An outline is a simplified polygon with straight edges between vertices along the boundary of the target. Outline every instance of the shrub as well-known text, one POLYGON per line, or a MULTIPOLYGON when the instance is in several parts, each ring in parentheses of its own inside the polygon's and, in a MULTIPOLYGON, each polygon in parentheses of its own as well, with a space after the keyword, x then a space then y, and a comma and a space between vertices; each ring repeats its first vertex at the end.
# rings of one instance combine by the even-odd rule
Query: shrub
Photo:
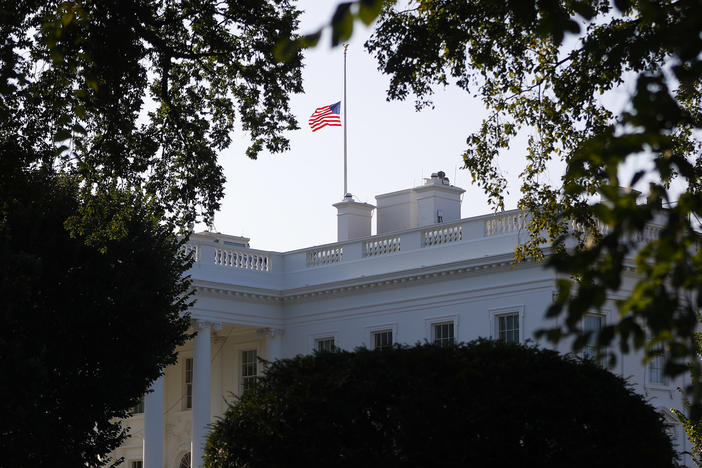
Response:
POLYGON ((454 466, 508 466, 573 467, 612 466, 658 467, 673 466, 676 457, 661 415, 619 377, 595 365, 532 346, 522 346, 484 339, 449 347, 440 347, 428 344, 380 351, 361 349, 301 356, 273 363, 254 391, 248 392, 234 402, 221 420, 214 425, 206 450, 206 462, 210 467, 361 466, 447 467, 454 466))

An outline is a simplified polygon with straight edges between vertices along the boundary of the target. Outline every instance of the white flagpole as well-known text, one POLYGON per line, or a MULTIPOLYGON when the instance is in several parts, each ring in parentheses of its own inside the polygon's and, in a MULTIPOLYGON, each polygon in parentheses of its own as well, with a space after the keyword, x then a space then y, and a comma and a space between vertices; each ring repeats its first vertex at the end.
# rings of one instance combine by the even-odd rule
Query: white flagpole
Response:
POLYGON ((345 198, 348 192, 347 183, 347 119, 346 96, 346 59, 348 44, 344 44, 344 69, 343 86, 344 84, 343 100, 344 110, 343 108, 344 120, 343 126, 344 128, 344 192, 343 197, 345 198))

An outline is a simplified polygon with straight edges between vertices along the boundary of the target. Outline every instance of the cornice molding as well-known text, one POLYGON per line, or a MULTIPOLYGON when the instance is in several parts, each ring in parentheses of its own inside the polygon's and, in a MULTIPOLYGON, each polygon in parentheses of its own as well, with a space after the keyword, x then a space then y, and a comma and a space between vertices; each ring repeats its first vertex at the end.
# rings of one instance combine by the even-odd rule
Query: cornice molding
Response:
POLYGON ((493 257, 489 260, 475 261, 464 261, 427 267, 422 267, 382 274, 349 279, 305 287, 280 290, 247 287, 232 284, 218 283, 194 279, 193 284, 196 293, 204 293, 225 296, 232 296, 256 302, 281 303, 286 303, 324 296, 347 294, 359 291, 393 287, 405 283, 435 281, 442 278, 465 276, 481 272, 511 268, 518 268, 528 266, 534 266, 534 262, 530 261, 514 264, 512 253, 493 257))

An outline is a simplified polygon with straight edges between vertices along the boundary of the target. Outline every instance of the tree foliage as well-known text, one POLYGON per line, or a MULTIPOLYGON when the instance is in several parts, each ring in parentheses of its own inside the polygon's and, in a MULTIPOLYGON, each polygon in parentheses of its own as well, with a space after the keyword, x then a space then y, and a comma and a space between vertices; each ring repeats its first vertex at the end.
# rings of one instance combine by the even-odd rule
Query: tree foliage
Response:
MULTIPOLYGON (((273 61, 273 49, 280 38, 294 35, 299 12, 286 0, 255 1, 163 0, 28 0, 20 2, 3 0, 0 8, 0 141, 16 141, 30 158, 22 163, 53 166, 81 178, 82 196, 90 196, 96 188, 115 186, 143 192, 169 211, 164 213, 184 227, 199 216, 210 220, 223 193, 223 173, 216 154, 230 145, 236 122, 253 139, 247 154, 253 158, 262 151, 279 152, 289 147, 284 131, 298 127, 289 107, 289 93, 301 92, 301 54, 295 53, 284 63, 273 61)), ((18 157, 4 150, 2 158, 18 157)))
POLYGON ((284 132, 297 127, 289 108, 289 94, 301 91, 301 54, 293 51, 285 64, 273 61, 273 49, 281 37, 293 37, 299 13, 288 0, 246 1, 176 0, 0 0, 0 239, 3 259, 0 263, 0 311, 5 325, 0 335, 2 414, 0 418, 0 443, 5 463, 11 466, 93 466, 105 463, 104 457, 126 437, 119 421, 175 357, 174 348, 186 339, 189 280, 183 277, 190 264, 175 233, 185 233, 195 220, 210 221, 223 194, 224 177, 216 154, 229 146, 237 125, 253 140, 246 154, 254 159, 261 151, 280 152, 289 146, 284 132))
POLYGON ((332 465, 342 467, 373 466, 567 466, 571 467, 608 466, 673 467, 675 455, 661 415, 620 378, 595 365, 564 357, 553 351, 493 341, 483 340, 449 347, 426 345, 378 351, 362 349, 302 356, 273 363, 253 391, 245 393, 214 426, 206 448, 207 467, 271 467, 332 465))
MULTIPOLYGON (((683 397, 685 411, 677 409, 670 409, 681 424, 691 445, 691 449, 685 453, 689 454, 697 466, 702 466, 702 421, 699 419, 694 419, 690 417, 691 404, 688 398, 683 397)), ((696 336, 698 356, 702 356, 702 333, 697 332, 696 336)), ((691 372, 696 372, 696 365, 691 366, 691 372)), ((693 374, 692 379, 697 379, 700 377, 693 374)))
POLYGON ((0 164, 3 170, 0 186, 0 310, 3 324, 0 334, 0 392, 2 396, 0 426, 0 448, 5 466, 101 466, 106 462, 105 456, 123 441, 126 433, 118 418, 123 418, 167 365, 176 361, 175 347, 187 339, 190 286, 184 274, 190 263, 180 249, 182 244, 167 227, 158 223, 158 214, 140 197, 123 191, 100 192, 96 197, 108 199, 98 205, 81 206, 87 210, 95 210, 90 219, 99 224, 110 222, 118 213, 123 235, 110 239, 91 239, 70 235, 64 225, 67 218, 81 208, 78 184, 73 178, 43 170, 10 171, 7 164, 0 164))
MULTIPOLYGON (((363 4, 385 5, 366 47, 390 79, 388 99, 414 98, 418 109, 430 106, 434 87, 452 85, 481 98, 489 114, 478 129, 468 129, 467 146, 462 158, 475 183, 486 192, 495 210, 503 209, 507 181, 500 169, 499 156, 521 135, 527 135, 519 207, 530 212, 531 240, 516 250, 517 260, 544 260, 560 274, 559 294, 547 317, 562 317, 557 327, 541 332, 555 342, 571 334, 576 350, 589 342, 580 325, 585 312, 603 309, 617 295, 628 275, 635 282, 631 294, 613 303, 621 319, 606 325, 597 338, 602 349, 615 343, 623 353, 642 348, 649 359, 662 347, 666 356, 665 372, 671 377, 686 372, 695 352, 696 311, 702 304, 702 253, 699 249, 702 210, 702 163, 700 137, 702 126, 702 6, 701 0, 594 0, 478 1, 412 0, 398 7, 393 1, 367 1, 341 4, 332 22, 337 29, 359 17, 363 4), (548 168, 552 161, 563 161, 567 168, 559 184, 548 183, 548 168), (662 231, 651 235, 646 226, 653 221, 662 223, 662 231), (637 196, 636 189, 645 193, 645 200, 637 196), (636 167, 632 174, 622 169, 636 167)), ((697 379, 690 388, 695 416, 701 416, 702 386, 697 379)), ((610 361, 615 361, 614 347, 610 346, 610 361)))
POLYGON ((690 403, 688 399, 684 399, 685 412, 678 409, 671 409, 672 412, 681 424, 691 445, 690 450, 685 452, 685 453, 690 455, 692 459, 697 466, 702 466, 702 426, 698 420, 692 419, 689 417, 690 407, 690 403))

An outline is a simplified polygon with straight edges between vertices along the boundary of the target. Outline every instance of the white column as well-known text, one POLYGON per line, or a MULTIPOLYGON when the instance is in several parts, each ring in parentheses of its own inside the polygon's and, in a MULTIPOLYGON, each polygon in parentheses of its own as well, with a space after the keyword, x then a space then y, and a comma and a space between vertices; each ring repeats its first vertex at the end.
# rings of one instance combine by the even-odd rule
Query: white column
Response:
POLYGON ((219 329, 220 324, 197 320, 195 326, 197 333, 194 340, 192 421, 191 464, 192 468, 200 468, 203 464, 204 448, 211 417, 211 390, 210 386, 211 370, 211 328, 219 329))
POLYGON ((163 415, 164 411, 164 377, 160 376, 152 385, 151 389, 152 391, 146 394, 144 400, 144 434, 143 459, 145 468, 163 468, 163 453, 164 431, 163 415))

